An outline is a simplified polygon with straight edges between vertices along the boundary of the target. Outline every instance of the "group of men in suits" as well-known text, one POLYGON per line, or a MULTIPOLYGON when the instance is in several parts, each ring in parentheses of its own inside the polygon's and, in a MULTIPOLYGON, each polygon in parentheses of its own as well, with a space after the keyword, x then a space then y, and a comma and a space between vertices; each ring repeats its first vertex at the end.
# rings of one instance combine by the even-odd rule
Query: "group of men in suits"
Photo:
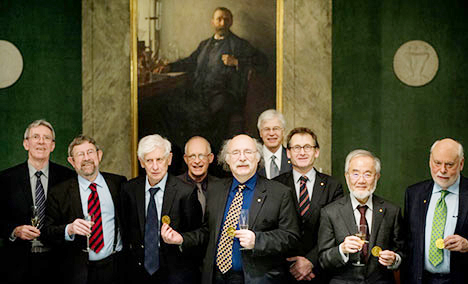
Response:
POLYGON ((443 139, 435 142, 431 149, 429 164, 433 179, 409 187, 406 191, 404 221, 400 208, 374 194, 380 175, 381 161, 369 151, 358 149, 348 154, 345 163, 345 178, 350 194, 343 194, 343 188, 337 180, 316 170, 314 164, 320 153, 318 138, 312 130, 302 127, 295 128, 286 136, 286 149, 283 145, 284 118, 278 111, 268 110, 259 117, 258 127, 263 146, 250 136, 240 134, 226 141, 217 161, 233 175, 229 178, 218 179, 208 175, 208 166, 215 160, 209 143, 204 137, 194 136, 186 142, 184 159, 187 165, 187 172, 178 178, 170 175, 167 170, 172 161, 171 142, 158 135, 149 135, 140 140, 138 147, 138 159, 146 175, 127 181, 125 177, 98 171, 104 153, 91 137, 80 135, 69 144, 68 159, 76 173, 49 160, 55 145, 55 134, 51 124, 41 119, 31 123, 26 130, 22 146, 28 151, 28 161, 2 172, 0 178, 4 190, 0 196, 3 278, 6 283, 24 283, 36 280, 77 283, 287 283, 300 282, 329 283, 394 283, 397 268, 402 270, 401 283, 463 283, 467 273, 463 270, 468 263, 468 181, 461 174, 464 163, 463 146, 453 139, 443 139), (39 225, 30 223, 34 210, 37 218, 39 225))

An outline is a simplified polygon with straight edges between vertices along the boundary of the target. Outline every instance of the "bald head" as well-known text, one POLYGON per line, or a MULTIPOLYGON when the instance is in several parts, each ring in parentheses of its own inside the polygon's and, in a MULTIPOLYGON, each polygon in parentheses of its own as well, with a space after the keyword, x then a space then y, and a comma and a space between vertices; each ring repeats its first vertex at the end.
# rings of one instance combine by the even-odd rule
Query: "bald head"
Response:
POLYGON ((441 188, 446 189, 455 183, 459 177, 464 165, 464 159, 463 148, 461 144, 453 139, 449 138, 439 140, 432 144, 429 164, 434 182, 438 184, 441 188))
POLYGON ((199 136, 195 136, 190 139, 186 142, 185 149, 184 160, 187 165, 188 169, 188 173, 191 178, 196 182, 201 182, 207 177, 209 164, 213 162, 214 156, 211 152, 211 148, 209 142, 204 138, 199 136))

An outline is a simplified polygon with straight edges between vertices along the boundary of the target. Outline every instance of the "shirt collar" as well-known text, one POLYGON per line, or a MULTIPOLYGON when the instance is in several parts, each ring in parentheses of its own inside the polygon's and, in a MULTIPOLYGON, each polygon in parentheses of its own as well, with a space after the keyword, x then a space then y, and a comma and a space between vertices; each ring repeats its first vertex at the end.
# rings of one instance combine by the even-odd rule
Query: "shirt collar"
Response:
POLYGON ((37 170, 28 160, 28 166, 29 174, 30 178, 34 177, 36 172, 38 171, 42 171, 42 173, 47 179, 49 175, 49 162, 47 162, 45 166, 41 169, 37 170))
MULTIPOLYGON (((307 177, 309 181, 315 180, 316 174, 316 172, 314 168, 313 168, 308 172, 303 176, 305 176, 307 177)), ((299 183, 299 178, 303 175, 297 171, 293 169, 293 175, 294 181, 295 183, 299 183)))
POLYGON ((367 205, 368 207, 368 209, 373 210, 373 204, 372 202, 373 194, 370 195, 366 203, 365 204, 361 204, 350 192, 350 197, 353 210, 354 210, 360 205, 367 205))
MULTIPOLYGON (((447 188, 447 191, 453 194, 454 194, 458 195, 459 193, 460 175, 459 176, 454 184, 447 188)), ((434 181, 434 185, 432 193, 435 194, 435 193, 439 193, 442 189, 442 187, 435 182, 434 181)))
POLYGON ((94 181, 90 181, 86 179, 80 175, 78 175, 78 182, 82 190, 86 191, 89 189, 89 185, 94 182, 97 186, 102 188, 105 182, 103 177, 99 171, 98 174, 95 180, 94 181))
POLYGON ((264 160, 270 160, 272 155, 275 155, 278 160, 282 154, 282 149, 283 147, 281 145, 275 153, 272 153, 264 144, 263 146, 264 160))
MULTIPOLYGON (((256 186, 257 180, 258 178, 256 172, 251 178, 244 183, 245 186, 246 184, 246 189, 243 190, 254 190, 255 186, 256 186)), ((233 177, 233 181, 232 183, 231 190, 236 189, 240 183, 235 177, 233 177)))
POLYGON ((151 188, 155 188, 159 187, 161 189, 158 191, 164 192, 166 183, 167 182, 168 174, 167 172, 162 179, 161 178, 160 182, 153 186, 150 185, 149 181, 147 176, 146 175, 145 182, 145 192, 149 191, 151 188))

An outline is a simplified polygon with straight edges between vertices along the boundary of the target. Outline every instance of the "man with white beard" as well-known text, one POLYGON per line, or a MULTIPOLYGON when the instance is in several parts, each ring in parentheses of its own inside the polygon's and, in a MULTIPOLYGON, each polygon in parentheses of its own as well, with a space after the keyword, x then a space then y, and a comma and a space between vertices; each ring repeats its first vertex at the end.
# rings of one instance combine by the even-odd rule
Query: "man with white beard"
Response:
POLYGON ((319 249, 319 263, 330 273, 331 279, 330 283, 394 283, 394 277, 393 270, 400 266, 403 255, 403 229, 401 209, 378 196, 373 194, 380 176, 380 160, 368 151, 359 149, 348 153, 345 164, 345 176, 350 194, 330 204, 322 209, 318 243, 319 249))

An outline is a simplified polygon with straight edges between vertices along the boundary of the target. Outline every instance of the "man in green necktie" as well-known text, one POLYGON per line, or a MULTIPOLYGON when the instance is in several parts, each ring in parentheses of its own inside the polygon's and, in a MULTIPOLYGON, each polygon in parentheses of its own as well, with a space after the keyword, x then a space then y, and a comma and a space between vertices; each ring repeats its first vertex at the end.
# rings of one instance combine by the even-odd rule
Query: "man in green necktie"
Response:
POLYGON ((429 163, 432 179, 411 186, 406 190, 405 203, 405 216, 408 233, 408 257, 405 267, 405 273, 406 283, 466 283, 468 259, 468 179, 460 175, 464 165, 464 156, 462 144, 450 138, 435 141, 431 148, 429 163))

